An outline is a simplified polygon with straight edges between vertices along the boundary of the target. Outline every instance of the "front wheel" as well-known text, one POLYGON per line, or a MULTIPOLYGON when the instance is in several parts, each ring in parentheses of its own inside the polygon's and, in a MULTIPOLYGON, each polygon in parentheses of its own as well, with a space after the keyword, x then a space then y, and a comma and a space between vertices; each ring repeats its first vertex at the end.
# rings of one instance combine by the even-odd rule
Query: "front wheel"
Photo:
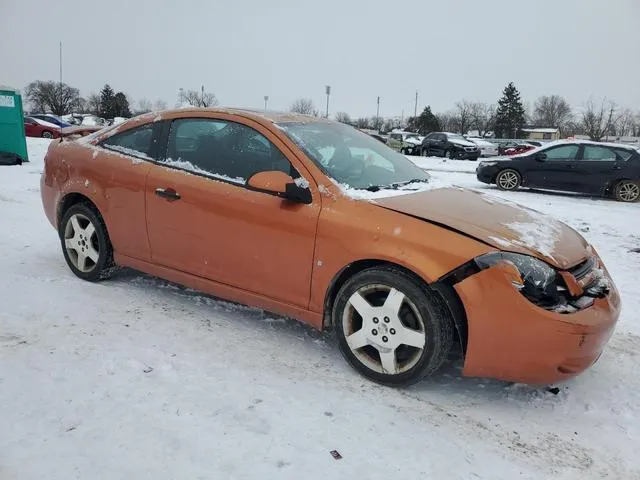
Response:
POLYGON ((87 203, 79 203, 70 207, 63 215, 60 228, 60 238, 64 257, 69 267, 75 275, 85 280, 94 281, 106 279, 114 267, 112 247, 108 235, 106 227, 100 215, 94 207, 87 203))
POLYGON ((453 320, 438 296, 418 280, 403 271, 393 268, 371 268, 356 274, 343 285, 337 296, 332 313, 342 354, 357 371, 370 380, 390 386, 404 386, 414 383, 436 371, 443 363, 451 348, 453 336, 453 320))
POLYGON ((51 132, 47 131, 43 131, 41 135, 43 139, 44 138, 51 139, 53 138, 53 134, 51 132))
POLYGON ((624 180, 617 183, 614 190, 614 196, 617 201, 629 203, 636 202, 640 197, 640 185, 636 182, 629 180, 624 180))
POLYGON ((521 184, 521 178, 520 174, 516 171, 511 169, 507 169, 500 171, 496 177, 496 184, 499 189, 507 191, 516 190, 521 184))

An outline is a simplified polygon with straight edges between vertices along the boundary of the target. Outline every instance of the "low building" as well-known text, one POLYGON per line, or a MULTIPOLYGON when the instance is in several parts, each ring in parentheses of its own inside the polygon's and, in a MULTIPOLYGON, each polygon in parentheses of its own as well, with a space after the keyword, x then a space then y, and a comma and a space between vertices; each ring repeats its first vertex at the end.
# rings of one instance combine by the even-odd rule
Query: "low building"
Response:
POLYGON ((558 140, 560 137, 560 133, 558 128, 539 128, 536 127, 532 128, 523 128, 522 132, 528 136, 525 138, 532 140, 558 140))

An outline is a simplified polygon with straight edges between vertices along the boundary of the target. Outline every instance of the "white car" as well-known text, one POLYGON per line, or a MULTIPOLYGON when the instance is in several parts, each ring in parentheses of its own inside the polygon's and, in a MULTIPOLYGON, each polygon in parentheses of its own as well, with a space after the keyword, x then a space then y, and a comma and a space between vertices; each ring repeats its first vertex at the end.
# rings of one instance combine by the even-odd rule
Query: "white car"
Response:
POLYGON ((481 138, 471 137, 467 137, 468 140, 476 144, 479 148, 481 157, 487 157, 498 156, 499 154, 497 145, 481 138))

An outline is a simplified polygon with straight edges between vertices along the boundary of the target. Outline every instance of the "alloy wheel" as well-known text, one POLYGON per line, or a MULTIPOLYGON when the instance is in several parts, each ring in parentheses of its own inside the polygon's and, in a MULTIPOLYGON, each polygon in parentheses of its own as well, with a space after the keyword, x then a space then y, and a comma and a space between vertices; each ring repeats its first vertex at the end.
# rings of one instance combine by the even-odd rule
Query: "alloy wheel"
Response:
POLYGON ((516 173, 512 171, 505 171, 500 174, 498 178, 498 183, 501 188, 505 190, 512 190, 516 188, 519 183, 519 179, 516 173))
POLYGON ((358 361, 375 372, 383 374, 400 374, 409 370, 417 364, 425 347, 426 339, 425 323, 415 304, 401 291, 383 284, 370 284, 362 287, 352 294, 343 313, 342 323, 347 345, 358 361))
POLYGON ((618 195, 621 200, 627 202, 633 202, 640 198, 640 186, 633 182, 624 182, 619 186, 618 191, 618 195))
POLYGON ((100 248, 95 226, 87 216, 77 213, 70 217, 65 226, 64 237, 64 243, 69 259, 80 272, 87 273, 92 271, 96 268, 100 255, 100 248))

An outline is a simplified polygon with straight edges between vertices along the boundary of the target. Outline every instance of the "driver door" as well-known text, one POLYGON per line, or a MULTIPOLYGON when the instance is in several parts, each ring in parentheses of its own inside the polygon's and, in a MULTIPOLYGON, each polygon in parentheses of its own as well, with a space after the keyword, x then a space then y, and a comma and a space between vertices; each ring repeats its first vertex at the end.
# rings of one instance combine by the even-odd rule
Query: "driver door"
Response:
POLYGON ((146 193, 147 223, 152 259, 157 264, 304 308, 308 305, 316 230, 320 209, 320 197, 313 185, 312 178, 295 157, 289 158, 281 152, 287 148, 274 135, 260 125, 238 123, 227 118, 185 118, 172 121, 169 131, 166 158, 151 166, 147 179, 146 193), (297 177, 300 170, 311 186, 313 199, 311 204, 294 203, 247 187, 247 180, 254 172, 280 170, 297 177))
POLYGON ((577 158, 580 148, 578 144, 569 144, 546 149, 539 153, 547 154, 545 159, 537 159, 535 153, 531 154, 532 161, 530 165, 530 170, 526 173, 527 186, 558 190, 572 190, 577 182, 577 158))

